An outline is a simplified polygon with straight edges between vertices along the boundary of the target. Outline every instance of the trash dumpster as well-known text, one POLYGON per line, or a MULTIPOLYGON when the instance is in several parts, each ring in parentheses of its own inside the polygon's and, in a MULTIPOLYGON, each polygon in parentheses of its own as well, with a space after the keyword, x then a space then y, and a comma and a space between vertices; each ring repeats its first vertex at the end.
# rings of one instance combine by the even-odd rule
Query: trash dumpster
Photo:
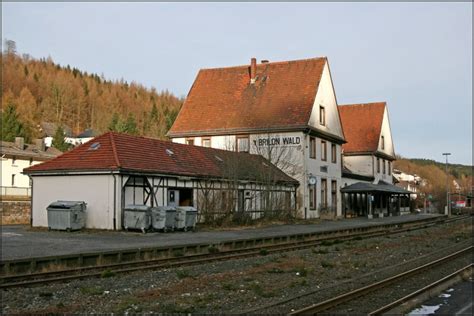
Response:
POLYGON ((52 203, 47 207, 48 227, 49 230, 64 230, 69 231, 82 229, 85 225, 85 219, 86 203, 83 201, 67 201, 59 200, 52 203))
POLYGON ((191 230, 195 230, 196 223, 197 219, 197 209, 193 207, 189 207, 181 206, 180 207, 176 207, 176 220, 175 225, 176 229, 182 229, 185 231, 191 230))
POLYGON ((176 209, 170 206, 158 206, 160 207, 155 207, 151 209, 151 223, 153 230, 161 230, 165 232, 174 230, 175 223, 176 209))
POLYGON ((124 209, 124 227, 126 231, 130 229, 135 230, 140 230, 144 233, 150 228, 151 220, 150 207, 145 205, 127 205, 124 209))

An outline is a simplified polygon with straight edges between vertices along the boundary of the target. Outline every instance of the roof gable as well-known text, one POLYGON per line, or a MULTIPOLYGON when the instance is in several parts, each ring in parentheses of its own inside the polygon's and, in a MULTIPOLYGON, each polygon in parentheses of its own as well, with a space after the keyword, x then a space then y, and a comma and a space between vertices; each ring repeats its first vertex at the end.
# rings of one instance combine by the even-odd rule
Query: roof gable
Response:
POLYGON ((245 131, 257 129, 271 128, 306 127, 309 121, 319 84, 327 59, 323 57, 303 60, 258 64, 256 70, 256 82, 252 84, 250 80, 250 66, 243 66, 200 70, 184 104, 168 135, 172 137, 186 136, 204 132, 245 131))
POLYGON ((378 150, 380 141, 381 131, 386 106, 386 102, 379 102, 375 103, 353 104, 339 106, 339 111, 344 132, 347 143, 343 145, 344 153, 376 152, 378 150))
POLYGON ((129 171, 164 174, 219 178, 231 178, 243 180, 253 180, 258 181, 258 175, 263 173, 270 174, 275 181, 296 183, 297 182, 270 163, 261 156, 202 147, 179 144, 161 140, 118 133, 108 132, 50 161, 25 169, 24 173, 36 173, 62 171, 129 171))

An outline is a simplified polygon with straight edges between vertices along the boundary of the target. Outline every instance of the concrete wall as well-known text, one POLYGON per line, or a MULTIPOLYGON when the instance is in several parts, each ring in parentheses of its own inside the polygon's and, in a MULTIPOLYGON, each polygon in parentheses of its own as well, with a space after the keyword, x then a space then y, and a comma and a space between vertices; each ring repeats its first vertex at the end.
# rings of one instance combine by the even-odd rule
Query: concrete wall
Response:
MULTIPOLYGON (((33 227, 48 227, 46 207, 52 202, 59 200, 86 201, 87 205, 86 227, 100 229, 114 229, 114 202, 114 179, 112 175, 67 175, 63 176, 33 176, 33 195, 32 199, 33 219, 33 227)), ((117 216, 117 224, 120 228, 120 216, 117 216)), ((120 203, 118 201, 116 210, 120 209, 120 203)), ((120 193, 116 197, 120 202, 120 193)))
POLYGON ((30 223, 31 201, 2 201, 0 204, 1 224, 3 225, 14 224, 18 224, 29 225, 30 223))

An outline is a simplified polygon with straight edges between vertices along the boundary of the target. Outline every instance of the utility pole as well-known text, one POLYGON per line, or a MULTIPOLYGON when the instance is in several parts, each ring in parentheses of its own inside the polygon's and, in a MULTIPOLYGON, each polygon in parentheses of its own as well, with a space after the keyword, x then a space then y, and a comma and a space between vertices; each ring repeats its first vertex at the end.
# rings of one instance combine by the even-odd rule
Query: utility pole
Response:
POLYGON ((450 216, 451 215, 450 212, 449 193, 449 185, 448 166, 448 156, 452 154, 450 153, 443 153, 444 156, 446 156, 446 162, 445 166, 446 176, 446 204, 447 202, 446 209, 446 215, 450 216))

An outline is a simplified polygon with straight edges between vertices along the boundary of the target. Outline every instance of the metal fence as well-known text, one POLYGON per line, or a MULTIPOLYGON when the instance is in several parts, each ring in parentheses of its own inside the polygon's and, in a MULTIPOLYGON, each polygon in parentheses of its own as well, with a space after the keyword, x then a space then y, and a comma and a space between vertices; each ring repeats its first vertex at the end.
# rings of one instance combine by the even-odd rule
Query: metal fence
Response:
POLYGON ((1 186, 1 196, 12 196, 27 197, 31 197, 31 187, 11 187, 1 186))

